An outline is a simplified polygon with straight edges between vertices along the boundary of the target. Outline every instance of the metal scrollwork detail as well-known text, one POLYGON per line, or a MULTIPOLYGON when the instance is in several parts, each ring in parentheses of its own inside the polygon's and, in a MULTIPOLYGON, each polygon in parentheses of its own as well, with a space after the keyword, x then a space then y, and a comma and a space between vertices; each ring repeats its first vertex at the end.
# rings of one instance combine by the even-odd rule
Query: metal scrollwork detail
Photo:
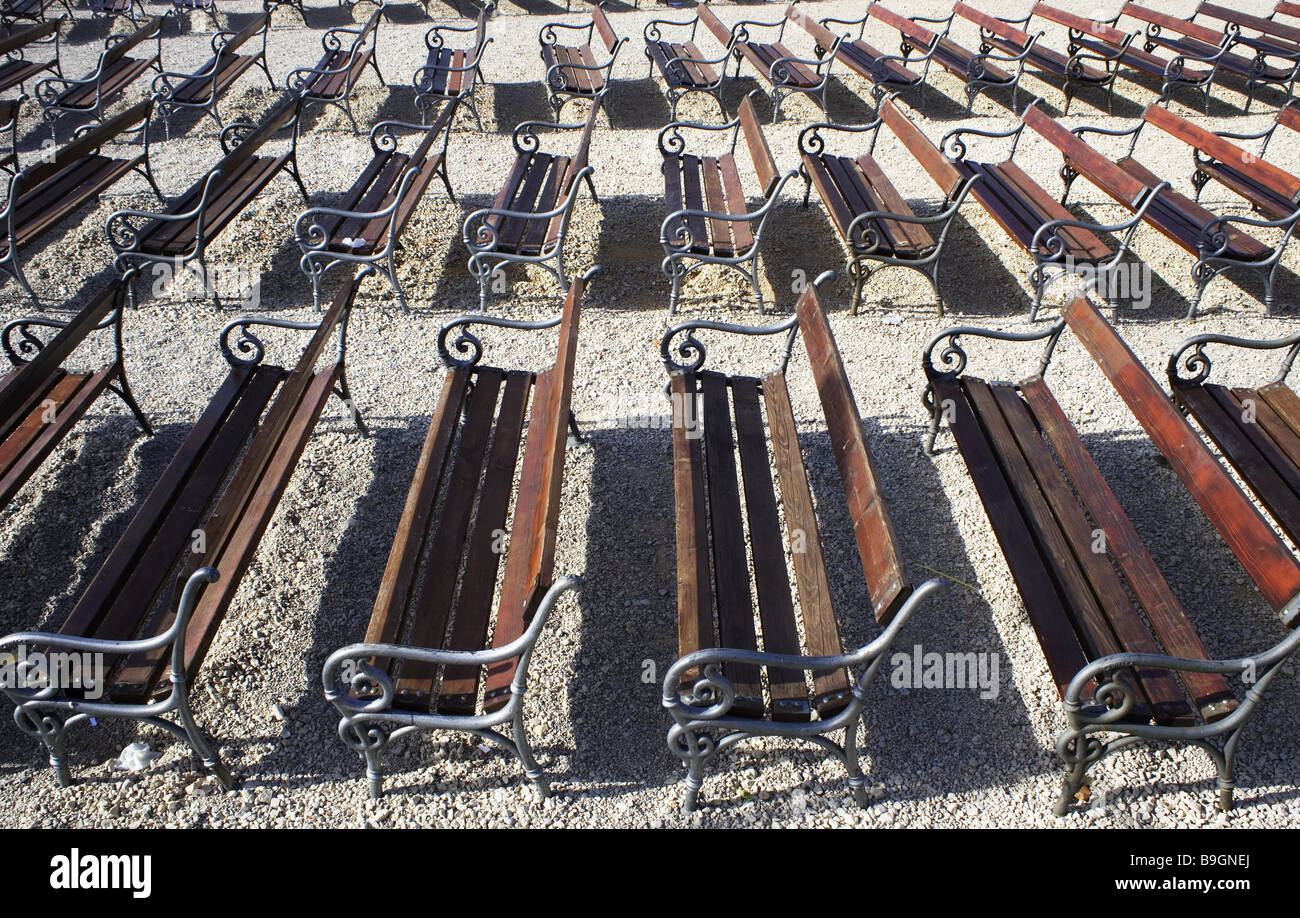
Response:
POLYGON ((265 345, 257 335, 251 331, 250 322, 238 320, 227 325, 222 331, 219 339, 221 352, 227 361, 233 366, 246 366, 260 364, 265 356, 265 345), (231 335, 238 328, 239 338, 231 344, 231 335))

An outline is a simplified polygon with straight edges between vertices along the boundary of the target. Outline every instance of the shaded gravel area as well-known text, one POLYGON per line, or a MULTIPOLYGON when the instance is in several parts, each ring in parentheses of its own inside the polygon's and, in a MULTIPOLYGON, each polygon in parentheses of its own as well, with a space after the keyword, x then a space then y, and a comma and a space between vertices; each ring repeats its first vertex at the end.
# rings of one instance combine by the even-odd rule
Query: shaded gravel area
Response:
MULTIPOLYGON (((408 228, 397 268, 413 311, 405 315, 384 280, 366 281, 351 326, 348 379, 374 436, 357 437, 336 400, 326 410, 196 682, 194 713, 244 783, 230 794, 196 771, 186 748, 159 731, 126 722, 76 728, 68 737, 75 787, 58 789, 40 748, 5 716, 0 723, 0 809, 5 826, 1200 826, 1289 826, 1300 817, 1300 690, 1289 665, 1242 740, 1236 811, 1213 810, 1214 769, 1201 751, 1137 749, 1108 760, 1095 771, 1093 803, 1064 820, 1049 815, 1061 776, 1052 746, 1065 721, 1042 655, 966 468, 945 433, 933 458, 924 455, 921 347, 949 323, 1028 330, 1030 260, 973 202, 955 223, 940 281, 951 311, 939 318, 924 279, 892 269, 870 279, 859 316, 848 315, 849 282, 841 277, 824 297, 915 580, 940 572, 958 583, 908 624, 898 649, 1000 654, 999 693, 896 689, 880 677, 867 710, 863 758, 873 804, 856 809, 839 764, 783 741, 755 741, 727 753, 710 771, 703 793, 721 804, 688 817, 678 810, 680 765, 667 749, 659 681, 643 682, 646 660, 661 674, 677 655, 670 434, 635 422, 667 411, 657 344, 669 321, 658 234, 664 214, 656 135, 670 115, 661 80, 648 78, 640 31, 651 17, 688 18, 682 9, 613 3, 614 28, 629 36, 590 152, 600 204, 582 197, 566 251, 573 272, 604 264, 584 304, 574 407, 588 441, 569 450, 555 570, 584 576, 585 590, 561 604, 537 647, 526 711, 531 735, 556 794, 541 802, 521 782, 516 761, 458 735, 424 734, 393 745, 387 796, 370 801, 359 759, 338 741, 334 711, 322 698, 320 668, 332 649, 362 637, 440 381, 435 335, 443 321, 478 305, 459 228, 471 209, 489 205, 514 156, 509 131, 517 121, 549 117, 535 35, 562 7, 508 3, 492 21, 479 103, 487 133, 462 114, 450 142, 449 167, 458 205, 435 182, 408 228), (144 772, 115 773, 112 760, 136 738, 163 753, 144 772)), ((158 433, 143 439, 112 395, 100 400, 0 518, 0 632, 58 626, 226 372, 215 338, 237 307, 217 312, 196 285, 149 278, 125 324, 128 374, 158 433)), ((1252 584, 1078 344, 1063 340, 1048 377, 1214 656, 1255 653, 1277 642, 1282 630, 1252 584)), ((1255 280, 1215 280, 1194 323, 1185 320, 1192 258, 1149 227, 1136 234, 1133 253, 1150 267, 1150 308, 1117 310, 1119 332, 1160 380, 1170 350, 1196 331, 1273 338, 1294 332, 1300 264, 1293 246, 1279 275, 1276 316, 1266 316, 1255 280)), ((292 232, 302 199, 286 177, 278 180, 209 249, 213 268, 261 279, 256 310, 299 321, 317 316, 292 232)), ((822 519, 826 553, 845 645, 859 646, 877 633, 806 358, 798 347, 790 371, 792 397, 822 519)), ((28 277, 57 315, 78 308, 110 278, 112 255, 103 227, 113 210, 158 206, 144 181, 132 175, 23 254, 28 277)), ((789 312, 794 271, 842 270, 842 248, 816 195, 804 210, 800 182, 790 183, 764 235, 761 275, 768 301, 789 312)), ((417 118, 410 76, 423 64, 423 30, 459 12, 435 0, 427 18, 419 4, 392 5, 379 33, 378 60, 390 89, 365 76, 353 102, 359 122, 417 118)), ((298 153, 313 204, 334 204, 370 158, 370 146, 336 109, 317 109, 305 122, 298 153)), ((1000 130, 1012 125, 1009 92, 981 97, 967 116, 961 82, 936 68, 911 113, 932 140, 961 125, 1000 130)), ((212 122, 182 117, 154 148, 154 170, 167 193, 179 193, 221 156, 212 122)), ((276 80, 319 59, 321 33, 353 16, 322 1, 303 22, 287 8, 277 13, 268 56, 276 80)), ((717 269, 698 272, 686 286, 681 315, 760 321, 744 280, 717 269)), ((1172 107, 1214 130, 1260 130, 1270 122, 1277 94, 1244 116, 1244 85, 1227 78, 1205 117, 1182 96, 1172 107)), ((560 299, 548 274, 515 269, 488 308, 526 319, 552 314, 560 299)), ((1151 82, 1120 79, 1113 116, 1085 89, 1063 123, 1126 127, 1158 93, 1151 82)), ((937 207, 939 191, 886 129, 875 154, 902 193, 920 209, 937 207)), ((488 336, 490 363, 541 368, 550 361, 552 335, 496 331, 488 336)), ((782 170, 798 168, 797 133, 821 114, 809 100, 793 97, 767 135, 782 170)), ((1191 152, 1150 130, 1136 149, 1140 160, 1190 194, 1191 152)), ((973 371, 989 379, 1029 375, 1038 345, 971 346, 973 371)), ((198 14, 162 50, 167 70, 195 69, 210 55, 211 21, 198 14)), ((869 85, 837 66, 829 106, 836 121, 870 121, 869 85)), ((249 72, 220 105, 224 119, 256 118, 276 101, 260 72, 249 72)), ((1059 154, 1027 131, 1016 158, 1051 194, 1060 193, 1059 154)), ((775 343, 715 341, 709 363, 719 368, 759 367, 776 360, 775 343)), ((67 73, 89 70, 106 27, 83 16, 65 41, 67 73)), ((1081 179, 1070 198, 1077 212, 1102 224, 1123 220, 1123 210, 1081 179)), ((1241 354, 1216 366, 1223 379, 1255 384, 1276 371, 1269 355, 1241 354)), ((1040 95, 1053 116, 1065 104, 1058 86, 1026 75, 1020 100, 1040 95)), ((1277 137, 1268 158, 1294 173, 1300 165, 1295 137, 1277 137)), ((0 285, 0 318, 32 311, 15 283, 0 285)), ((261 9, 255 0, 222 1, 223 18, 239 28, 261 9)), ((1213 210, 1247 213, 1243 200, 1210 185, 1202 201, 1213 210)), ((775 18, 778 5, 725 5, 723 18, 775 18)), ((855 15, 862 4, 833 0, 807 4, 814 16, 855 15)), ((48 133, 29 106, 20 145, 31 152, 48 133)), ((760 85, 747 65, 726 92, 729 106, 760 85)), ((683 118, 715 119, 709 99, 683 102, 683 118)), ((296 360, 295 338, 271 335, 272 353, 296 360)), ((984 2, 989 12, 1021 16, 1023 3, 984 2)), ((898 43, 876 22, 867 37, 881 49, 898 43)), ((947 4, 926 0, 908 12, 938 16, 947 4)), ((791 48, 809 54, 812 41, 791 31, 791 48)), ((1048 26, 1048 44, 1063 49, 1065 30, 1048 26)), ((1067 291, 1059 285, 1048 292, 1048 317, 1067 291)), ((952 35, 969 46, 979 37, 958 25, 952 35)), ((1249 0, 1242 7, 1264 15, 1272 5, 1249 0)), ((114 109, 138 100, 142 81, 114 109)))

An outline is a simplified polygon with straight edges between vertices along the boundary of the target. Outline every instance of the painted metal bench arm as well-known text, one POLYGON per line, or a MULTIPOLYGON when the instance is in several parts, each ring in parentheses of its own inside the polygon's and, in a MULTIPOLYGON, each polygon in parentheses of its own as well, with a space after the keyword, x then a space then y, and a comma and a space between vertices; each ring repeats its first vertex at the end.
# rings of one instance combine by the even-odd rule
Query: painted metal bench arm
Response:
POLYGON ((858 37, 862 38, 865 33, 865 25, 871 18, 869 12, 858 19, 844 19, 836 17, 828 17, 818 20, 819 24, 828 30, 830 30, 831 25, 856 26, 860 27, 858 37))
POLYGON ((539 120, 521 121, 516 127, 512 135, 512 144, 517 153, 536 153, 540 148, 541 140, 536 129, 545 128, 554 131, 561 131, 582 130, 586 128, 586 122, 576 123, 563 123, 539 120))
MULTIPOLYGON (((372 128, 370 134, 370 140, 372 151, 376 154, 381 154, 394 152, 398 143, 398 138, 393 131, 394 128, 406 129, 418 133, 425 133, 431 129, 430 125, 393 119, 376 123, 372 128)), ((442 132, 449 135, 450 118, 447 129, 442 132)), ((452 100, 450 104, 456 105, 459 100, 452 100)), ((444 140, 444 150, 449 137, 444 140)))
POLYGON ((344 73, 350 70, 354 64, 357 56, 354 50, 345 64, 336 68, 297 68, 291 71, 286 78, 286 86, 292 91, 299 94, 305 91, 307 86, 321 77, 336 75, 344 73))
POLYGON ((472 24, 467 26, 435 25, 426 31, 425 38, 425 43, 428 50, 437 50, 442 48, 445 44, 442 34, 446 32, 459 33, 468 33, 477 31, 477 24, 472 24))
POLYGON ((901 214, 880 210, 873 210, 860 214, 851 221, 845 232, 846 242, 857 255, 867 255, 876 252, 885 240, 877 227, 877 221, 911 224, 925 226, 943 226, 933 252, 940 250, 951 220, 957 215, 971 189, 983 177, 977 174, 969 178, 942 211, 928 216, 920 216, 913 214, 901 214), (855 236, 862 240, 855 242, 855 236))
POLYGON ((1109 72, 1109 65, 1118 61, 1127 53, 1132 42, 1138 33, 1128 34, 1120 45, 1108 51, 1082 50, 1077 51, 1069 57, 1066 67, 1066 74, 1072 78, 1079 78, 1083 76, 1082 69, 1085 61, 1093 61, 1104 64, 1109 72))
POLYGON ((1204 350, 1207 345, 1212 344, 1254 350, 1276 350, 1287 349, 1279 374, 1267 384, 1281 384, 1289 374, 1300 351, 1300 334, 1276 339, 1249 339, 1227 335, 1206 333, 1190 337, 1181 342, 1171 355, 1167 363, 1166 372, 1171 386, 1190 386, 1203 384, 1209 377, 1212 370, 1212 362, 1204 350))
POLYGON ((596 72, 603 71, 607 73, 611 70, 616 58, 618 48, 625 39, 621 39, 613 54, 605 62, 588 65, 584 64, 567 63, 563 64, 558 63, 548 67, 545 81, 550 88, 556 90, 564 90, 566 83, 564 76, 564 72, 596 72))
MULTIPOLYGON (((982 338, 987 340, 1019 343, 1045 341, 1045 349, 1036 369, 1036 375, 1044 376, 1053 352, 1066 325, 1064 318, 1058 318, 1055 322, 1038 330, 1026 332, 1017 332, 973 326, 953 326, 941 331, 931 338, 922 351, 922 368, 928 380, 932 383, 937 380, 953 381, 965 373, 968 362, 968 354, 961 342, 962 337, 982 338)), ((927 393, 927 408, 934 409, 928 398, 931 393, 927 393)))
POLYGON ((663 26, 678 28, 690 28, 690 36, 689 40, 693 40, 699 24, 698 16, 688 20, 681 21, 662 19, 651 19, 643 29, 643 38, 648 44, 665 40, 663 26))
MULTIPOLYGON (((483 50, 495 40, 489 37, 480 49, 478 55, 461 67, 454 67, 449 65, 423 66, 416 72, 413 82, 417 91, 427 92, 431 90, 435 77, 440 74, 465 73, 479 69, 483 50)), ((463 93, 469 90, 462 90, 463 93)))
POLYGON ((763 220, 774 207, 785 184, 799 174, 796 170, 790 170, 783 175, 761 207, 751 212, 740 215, 699 209, 684 208, 668 215, 661 225, 660 243, 667 248, 684 252, 697 243, 707 244, 707 240, 696 240, 685 222, 686 217, 694 217, 709 220, 736 223, 748 223, 763 220), (670 225, 681 220, 679 226, 670 233, 670 225))
POLYGON ((556 30, 586 33, 586 43, 590 43, 594 32, 595 24, 594 19, 586 23, 567 23, 555 21, 546 23, 539 29, 538 36, 539 44, 546 46, 554 46, 560 39, 556 34, 556 30))
POLYGON ((201 239, 203 235, 203 215, 216 188, 224 176, 222 170, 215 169, 205 179, 204 188, 198 204, 191 210, 176 214, 170 214, 128 209, 116 211, 110 217, 106 226, 106 234, 111 247, 119 254, 136 251, 140 241, 139 237, 140 229, 130 221, 137 219, 152 221, 175 222, 197 219, 197 236, 201 239))
MULTIPOLYGON (((827 140, 822 136, 822 132, 861 133, 871 133, 871 139, 866 151, 868 155, 873 154, 883 120, 878 116, 872 122, 861 125, 850 125, 827 122, 812 123, 800 131, 797 140, 797 148, 801 154, 816 157, 824 154, 827 140)), ((892 100, 896 94, 892 94, 885 101, 892 100)))
MULTIPOLYGON (((524 330, 539 330, 553 328, 560 324, 562 316, 558 314, 548 319, 532 321, 521 320, 481 313, 465 313, 447 322, 441 327, 437 339, 437 349, 444 366, 468 368, 478 365, 484 352, 481 338, 470 331, 470 327, 476 325, 524 330), (448 344, 448 340, 454 331, 457 337, 448 344)), ((585 289, 593 278, 604 272, 603 266, 597 264, 588 269, 580 278, 585 289)))
POLYGON ((173 80, 181 83, 191 80, 206 80, 216 76, 221 64, 221 59, 219 54, 212 59, 208 66, 201 70, 189 73, 162 71, 153 78, 150 91, 158 97, 160 101, 167 101, 171 99, 177 87, 173 85, 173 80))
POLYGON ((1161 193, 1171 187, 1169 182, 1163 181, 1156 186, 1149 188, 1129 219, 1116 224, 1102 224, 1071 219, 1059 219, 1046 222, 1036 230, 1028 250, 1037 264, 1048 264, 1064 262, 1069 256, 1069 246, 1059 232, 1063 229, 1074 228, 1087 230, 1096 234, 1107 234, 1124 233, 1123 238, 1109 264, 1114 264, 1124 254, 1136 229, 1144 219, 1147 212, 1161 193))
MULTIPOLYGON (((325 327, 325 317, 316 322, 296 321, 260 315, 247 315, 232 320, 225 325, 218 336, 219 349, 229 365, 233 368, 260 364, 266 357, 266 346, 251 329, 258 326, 278 329, 316 332, 325 327), (232 342, 231 337, 236 330, 240 336, 232 342)), ((339 332, 336 362, 343 364, 346 358, 347 330, 353 306, 341 310, 335 321, 339 332)), ((375 270, 371 265, 364 265, 357 271, 355 283, 358 284, 375 270)), ((359 429, 366 431, 353 404, 352 409, 359 429)))
MULTIPOLYGON (((529 667, 527 663, 536 642, 558 600, 565 592, 581 590, 582 579, 570 574, 554 582, 546 592, 523 634, 508 644, 478 651, 460 651, 380 643, 354 643, 333 652, 323 665, 322 676, 326 698, 343 713, 376 714, 388 710, 396 696, 396 686, 387 673, 371 664, 369 659, 376 657, 441 665, 482 666, 521 658, 511 682, 511 694, 517 696, 524 694, 529 667), (350 679, 343 679, 342 668, 349 663, 356 668, 350 679), (366 700, 352 694, 367 695, 378 691, 379 697, 366 700)), ((457 716, 448 719, 464 728, 471 730, 474 717, 457 716)), ((499 722, 499 718, 488 715, 478 719, 486 726, 499 722)))
MULTIPOLYGON (((191 573, 183 589, 175 619, 167 629, 152 637, 123 640, 111 640, 37 631, 15 632, 0 638, 0 653, 15 647, 40 647, 84 653, 99 653, 116 656, 147 652, 171 645, 172 683, 185 680, 185 643, 183 638, 202 591, 209 584, 217 582, 220 576, 216 568, 208 566, 191 573)), ((90 713, 126 712, 133 708, 152 709, 150 705, 130 706, 73 699, 58 699, 57 695, 64 687, 52 684, 40 689, 5 686, 3 690, 18 705, 39 701, 42 707, 82 711, 90 713)))
POLYGON ((594 167, 589 165, 574 176, 569 186, 569 190, 562 204, 549 211, 534 213, 495 208, 484 208, 471 213, 464 225, 463 240, 473 255, 496 251, 498 229, 485 221, 493 217, 531 221, 550 220, 565 214, 571 209, 577 197, 577 193, 580 182, 594 172, 594 167))
MULTIPOLYGON (((1196 245, 1200 258, 1222 258, 1230 245, 1229 224, 1243 224, 1251 227, 1284 229, 1284 233, 1274 249, 1273 255, 1263 261, 1270 261, 1279 256, 1283 248, 1300 222, 1300 208, 1286 217, 1275 220, 1266 220, 1247 216, 1243 214, 1230 214, 1217 216, 1203 225, 1198 235, 1196 245)), ((1257 265, 1262 262, 1250 262, 1257 265)))
POLYGON ((992 139, 1001 139, 1012 138, 1012 143, 1008 158, 1013 157, 1025 127, 1023 117, 1013 128, 1003 131, 983 130, 969 127, 955 129, 945 134, 940 141, 939 148, 945 157, 954 162, 963 162, 967 154, 967 145, 962 138, 969 135, 992 139))
MULTIPOLYGON (((694 58, 686 56, 680 56, 669 58, 665 61, 665 69, 671 69, 682 64, 715 65, 723 64, 727 61, 733 50, 733 45, 729 43, 720 56, 714 59, 702 58, 694 58)), ((718 82, 722 81, 723 77, 719 76, 718 82)))
MULTIPOLYGON (((808 656, 726 648, 711 648, 698 650, 677 659, 665 674, 661 701, 679 723, 690 721, 714 722, 719 726, 741 727, 746 719, 736 718, 734 724, 727 719, 735 700, 735 686, 721 673, 720 664, 743 663, 761 667, 820 671, 867 666, 854 682, 852 693, 857 702, 865 701, 866 691, 899 633, 916 610, 931 595, 946 589, 946 584, 936 577, 919 585, 908 598, 882 633, 856 651, 829 656, 808 656), (701 675, 691 688, 688 701, 683 699, 680 687, 686 672, 699 667, 701 675)), ((804 725, 809 733, 820 733, 827 729, 825 722, 814 721, 804 725)))
POLYGON ((751 41, 750 31, 751 27, 759 29, 778 29, 776 40, 780 41, 783 37, 785 28, 790 19, 784 17, 780 20, 771 23, 752 20, 741 20, 734 24, 731 31, 733 41, 746 42, 751 41))
MULTIPOLYGON (((44 349, 46 343, 37 336, 33 329, 61 330, 69 326, 73 320, 66 320, 40 315, 33 315, 11 319, 0 328, 0 346, 14 367, 24 366, 44 349)), ((118 362, 121 362, 122 352, 121 326, 122 310, 120 302, 98 323, 86 333, 113 328, 118 362)), ((129 284, 133 282, 137 269, 130 268, 120 283, 129 284)))
POLYGON ((1130 128, 1106 128, 1091 126, 1083 126, 1072 129, 1071 133, 1080 139, 1086 142, 1085 135, 1090 134, 1112 137, 1129 137, 1128 155, 1133 155, 1140 137, 1147 122, 1139 118, 1130 128))
POLYGON ((987 73, 987 69, 983 64, 988 61, 1018 66, 1021 70, 1043 32, 1032 35, 1030 40, 1017 55, 999 54, 992 51, 979 53, 973 55, 968 65, 966 79, 984 79, 987 73))
MULTIPOLYGON (((823 83, 827 80, 837 52, 845 37, 839 35, 832 47, 824 57, 806 59, 791 55, 775 58, 768 68, 768 78, 776 85, 794 85, 796 78, 789 65, 793 64, 810 67, 822 77, 823 83)), ((896 59, 902 61, 901 57, 896 59)))
POLYGON ((671 122, 661 129, 658 135, 658 144, 661 154, 666 157, 677 157, 686 151, 686 142, 681 132, 684 129, 689 131, 712 132, 732 131, 731 147, 734 152, 740 129, 740 117, 721 124, 711 124, 694 122, 676 121, 671 122))

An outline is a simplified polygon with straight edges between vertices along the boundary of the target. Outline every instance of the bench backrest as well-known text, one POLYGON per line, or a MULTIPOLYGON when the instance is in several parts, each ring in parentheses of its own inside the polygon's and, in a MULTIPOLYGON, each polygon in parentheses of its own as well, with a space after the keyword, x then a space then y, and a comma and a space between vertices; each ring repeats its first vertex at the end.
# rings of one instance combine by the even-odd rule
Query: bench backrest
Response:
MULTIPOLYGON (((66 168, 73 163, 92 154, 106 143, 138 125, 145 124, 145 131, 152 111, 153 98, 142 101, 80 135, 58 150, 51 160, 29 167, 16 176, 10 187, 19 193, 37 186, 66 168), (17 184, 21 179, 21 189, 17 184)), ((57 202, 51 201, 51 207, 57 202)))
POLYGON ((1087 17, 1063 10, 1042 2, 1037 2, 1032 9, 1031 15, 1042 18, 1082 34, 1091 36, 1108 45, 1122 45, 1129 36, 1119 29, 1087 17))
POLYGON ((1213 3, 1201 2, 1196 11, 1195 16, 1203 15, 1211 19, 1240 26, 1296 44, 1300 44, 1300 28, 1294 27, 1265 18, 1213 3))
POLYGON ((1300 18, 1300 3, 1294 2, 1288 2, 1288 0, 1279 0, 1275 7, 1273 15, 1284 15, 1297 18, 1300 18))
POLYGON ((271 15, 270 9, 257 16, 243 29, 233 35, 217 50, 217 54, 233 54, 250 39, 258 35, 264 35, 269 31, 271 15))
POLYGON ((970 6, 960 2, 954 6, 954 13, 979 26, 982 30, 1019 46, 1023 48, 1031 40, 1031 36, 1026 32, 970 6))
POLYGON ((32 43, 49 37, 58 31, 62 23, 62 19, 54 19, 13 33, 0 40, 0 55, 5 55, 25 47, 32 43))
POLYGON ((1219 45, 1225 37, 1222 33, 1190 21, 1166 14, 1132 2, 1126 2, 1122 14, 1146 23, 1157 26, 1211 45, 1219 45))
POLYGON ((789 20, 804 29, 814 40, 821 49, 828 50, 834 45, 838 37, 828 28, 803 9, 792 3, 787 9, 785 15, 789 20))
POLYGON ((764 199, 770 194, 780 179, 780 173, 759 121, 750 96, 745 96, 738 110, 740 125, 753 166, 763 189, 764 199))
POLYGON ((146 40, 160 35, 163 17, 155 16, 134 32, 106 50, 102 56, 101 61, 102 68, 106 68, 124 57, 132 50, 146 40))
POLYGON ((493 7, 493 3, 487 3, 480 11, 476 21, 476 28, 472 56, 475 61, 485 46, 487 39, 487 20, 489 12, 493 7))
POLYGON ((592 11, 592 18, 595 32, 600 38, 605 47, 607 52, 612 53, 617 45, 619 40, 604 10, 604 4, 600 3, 592 11))
POLYGON ((1064 310, 1066 323, 1100 368, 1219 533, 1221 537, 1275 610, 1280 612, 1300 591, 1300 563, 1176 408, 1167 395, 1118 334, 1087 299, 1079 297, 1064 310))
POLYGON ((1294 100, 1279 108, 1275 118, 1277 123, 1295 132, 1300 133, 1300 108, 1294 100))
POLYGON ((602 107, 604 98, 603 93, 593 99, 589 115, 567 173, 562 193, 556 202, 563 202, 572 193, 576 192, 575 181, 577 174, 587 166, 588 162, 591 139, 597 122, 598 114, 602 107))
POLYGON ((0 425, 4 425, 30 406, 31 401, 39 395, 51 377, 91 331, 115 309, 124 306, 128 282, 119 281, 106 286, 81 310, 36 354, 0 387, 0 425))
POLYGON ((721 45, 727 46, 731 39, 731 29, 723 23, 706 3, 700 3, 696 9, 698 19, 710 32, 721 45))
POLYGON ((229 180, 241 165, 251 157, 276 133, 294 122, 298 116, 302 101, 298 97, 290 95, 263 117, 250 134, 246 136, 210 170, 208 175, 217 170, 222 170, 224 179, 229 180))
POLYGON ((836 342, 814 286, 810 285, 801 296, 796 308, 800 330, 825 416, 829 438, 840 475, 875 616, 880 623, 887 624, 913 590, 898 555, 898 541, 880 486, 880 480, 864 435, 860 416, 836 342))
POLYGON ((584 281, 575 279, 567 295, 559 330, 559 342, 554 365, 536 377, 509 545, 502 584, 495 646, 501 646, 518 636, 500 626, 505 619, 525 624, 532 616, 553 578, 555 548, 577 351, 579 321, 584 281))
POLYGON ((872 2, 868 8, 868 15, 893 28, 903 37, 928 49, 939 36, 935 32, 904 16, 889 9, 878 2, 872 2))
POLYGON ((1035 102, 1026 107, 1023 121, 1059 150, 1072 168, 1114 199, 1125 204, 1131 209, 1136 208, 1147 191, 1146 185, 1123 170, 1037 107, 1035 102))
POLYGON ((891 98, 883 104, 880 111, 882 119, 912 156, 946 194, 951 194, 962 181, 962 177, 934 144, 896 105, 891 98))
POLYGON ((1300 200, 1300 180, 1275 165, 1246 152, 1231 142, 1157 105, 1151 105, 1144 111, 1144 121, 1221 162, 1230 163, 1233 167, 1251 175, 1262 184, 1283 193, 1292 200, 1300 200))

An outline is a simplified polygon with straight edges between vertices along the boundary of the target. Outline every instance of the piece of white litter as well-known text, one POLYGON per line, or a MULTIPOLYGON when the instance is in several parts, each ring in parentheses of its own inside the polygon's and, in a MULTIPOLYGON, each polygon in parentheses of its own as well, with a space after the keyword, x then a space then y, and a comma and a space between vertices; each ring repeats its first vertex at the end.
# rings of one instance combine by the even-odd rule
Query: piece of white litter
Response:
POLYGON ((365 245, 365 240, 361 238, 345 237, 339 242, 343 247, 356 249, 365 245))
POLYGON ((122 752, 114 763, 114 768, 134 772, 144 770, 151 762, 160 757, 161 753, 152 750, 147 743, 136 741, 128 745, 122 752))

